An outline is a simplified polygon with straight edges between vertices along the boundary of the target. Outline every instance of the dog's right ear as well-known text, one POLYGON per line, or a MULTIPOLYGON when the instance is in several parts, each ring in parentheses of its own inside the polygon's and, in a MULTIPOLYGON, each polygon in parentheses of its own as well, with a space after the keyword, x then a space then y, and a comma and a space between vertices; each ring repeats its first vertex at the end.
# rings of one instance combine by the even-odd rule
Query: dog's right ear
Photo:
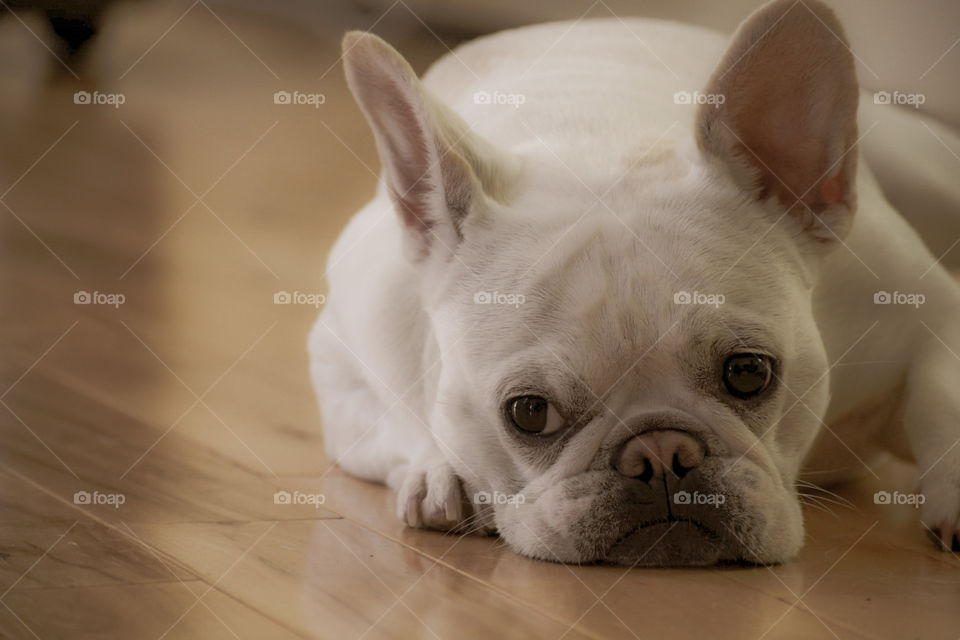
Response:
POLYGON ((460 117, 426 90, 406 60, 386 42, 371 33, 353 31, 346 34, 342 42, 343 56, 348 84, 373 131, 388 187, 405 232, 405 249, 412 260, 421 261, 429 255, 452 255, 463 238, 464 223, 482 197, 502 199, 515 161, 472 132, 460 117))
POLYGON ((783 211, 802 222, 802 226, 814 238, 828 245, 843 237, 850 226, 856 206, 857 119, 858 88, 854 60, 842 28, 834 13, 819 0, 776 0, 759 9, 743 22, 704 92, 719 98, 714 104, 699 106, 696 136, 701 151, 723 162, 743 189, 759 200, 775 199, 783 211))

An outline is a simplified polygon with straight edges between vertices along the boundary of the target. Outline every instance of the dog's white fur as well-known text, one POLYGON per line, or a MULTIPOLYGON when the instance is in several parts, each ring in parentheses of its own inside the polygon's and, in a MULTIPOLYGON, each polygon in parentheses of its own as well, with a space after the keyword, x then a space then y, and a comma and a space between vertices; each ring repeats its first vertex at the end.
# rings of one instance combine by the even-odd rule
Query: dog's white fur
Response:
POLYGON ((378 195, 353 218, 330 254, 328 301, 310 336, 311 370, 322 410, 328 455, 350 473, 395 487, 399 513, 410 525, 452 529, 472 514, 477 529, 496 530, 518 552, 551 560, 694 564, 719 560, 778 562, 791 558, 803 544, 803 525, 795 485, 802 468, 818 481, 848 478, 887 450, 912 460, 922 469, 923 520, 949 543, 960 527, 960 399, 955 390, 960 374, 960 290, 901 216, 889 206, 857 152, 857 91, 852 59, 834 14, 817 2, 773 2, 746 20, 727 51, 725 37, 695 27, 640 19, 592 20, 527 27, 479 38, 438 61, 420 82, 400 55, 374 35, 351 33, 343 41, 349 86, 372 126, 385 169, 378 195), (669 415, 708 444, 703 476, 716 489, 733 497, 716 552, 699 555, 663 540, 663 554, 611 551, 623 539, 604 530, 631 531, 619 505, 633 495, 610 479, 609 453, 653 416, 669 415), (554 451, 517 442, 504 422, 502 402, 520 389, 549 389, 593 413, 554 451), (748 409, 718 398, 704 377, 711 368, 711 349, 774 351, 780 366, 774 395, 748 409), (722 293, 727 301, 718 308, 673 304, 675 291, 722 293), (924 294, 922 307, 873 304, 879 290, 924 294), (477 491, 524 495, 524 504, 470 505, 477 491), (524 295, 522 306, 473 304, 480 291, 524 295), (675 105, 676 91, 725 95, 720 105, 675 105), (520 106, 476 104, 476 91, 524 96, 520 106))

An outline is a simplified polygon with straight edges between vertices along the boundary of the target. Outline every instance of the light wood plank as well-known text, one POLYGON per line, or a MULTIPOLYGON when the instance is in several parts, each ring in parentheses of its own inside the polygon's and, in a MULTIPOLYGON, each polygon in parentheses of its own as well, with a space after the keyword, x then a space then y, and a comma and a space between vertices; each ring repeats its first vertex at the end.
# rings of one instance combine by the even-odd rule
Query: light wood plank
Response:
POLYGON ((535 636, 579 638, 584 634, 569 626, 433 561, 422 554, 344 520, 236 524, 135 525, 136 533, 151 545, 176 558, 227 593, 246 603, 258 602, 273 619, 282 619, 303 634, 328 637, 449 637, 478 638, 495 637, 526 638, 535 636))
POLYGON ((62 501, 73 505, 76 492, 122 494, 125 501, 118 507, 107 502, 76 505, 85 511, 107 522, 260 520, 335 517, 332 512, 309 505, 274 504, 275 483, 249 472, 217 454, 213 443, 202 447, 172 432, 163 437, 162 427, 146 425, 135 418, 114 411, 36 373, 30 373, 5 400, 15 413, 0 413, 0 430, 6 446, 0 455, 0 465, 36 487, 41 485, 62 501), (55 408, 50 406, 49 397, 57 397, 55 408))
POLYGON ((302 637, 215 589, 207 593, 208 585, 198 581, 188 581, 183 583, 139 584, 96 586, 81 588, 46 588, 11 592, 0 607, 0 635, 6 638, 25 639, 101 640, 105 638, 143 638, 233 640, 240 638, 264 638, 283 640, 302 637), (205 593, 199 604, 196 600, 205 593))

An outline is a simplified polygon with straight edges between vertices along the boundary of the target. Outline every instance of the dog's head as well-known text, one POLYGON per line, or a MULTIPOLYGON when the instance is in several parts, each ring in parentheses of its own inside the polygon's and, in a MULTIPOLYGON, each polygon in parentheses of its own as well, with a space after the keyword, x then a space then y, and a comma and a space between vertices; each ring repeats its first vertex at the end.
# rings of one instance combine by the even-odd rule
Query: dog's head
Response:
POLYGON ((439 375, 430 421, 437 443, 468 486, 476 507, 517 551, 534 557, 571 562, 606 561, 632 565, 708 564, 720 561, 780 562, 798 552, 804 531, 794 482, 828 403, 828 366, 810 300, 824 254, 841 242, 855 210, 857 86, 852 58, 834 14, 818 3, 776 2, 757 11, 742 25, 704 92, 725 98, 700 107, 687 141, 637 141, 633 152, 606 157, 603 149, 505 151, 488 143, 424 89, 406 62, 384 42, 367 34, 348 34, 344 43, 348 81, 375 134, 408 255, 422 273, 422 299, 434 331, 439 375))

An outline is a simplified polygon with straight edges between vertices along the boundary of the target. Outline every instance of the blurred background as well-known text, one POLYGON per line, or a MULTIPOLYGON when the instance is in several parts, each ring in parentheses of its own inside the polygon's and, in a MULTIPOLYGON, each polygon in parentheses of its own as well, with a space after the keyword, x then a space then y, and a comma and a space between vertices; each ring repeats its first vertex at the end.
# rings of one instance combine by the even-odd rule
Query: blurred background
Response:
MULTIPOLYGON (((129 272, 126 258, 103 266, 103 277, 145 274, 174 244, 201 237, 187 230, 198 224, 220 225, 225 254, 211 250, 196 257, 200 260, 233 253, 237 276, 248 284, 280 278, 290 286, 316 286, 324 252, 317 239, 327 237, 372 191, 377 164, 370 137, 344 85, 339 59, 339 39, 346 29, 372 29, 399 48, 419 71, 461 40, 498 29, 549 20, 638 15, 685 21, 730 33, 760 0, 553 0, 549 2, 445 0, 4 0, 0 7, 0 187, 6 191, 55 140, 58 148, 3 197, 10 233, 31 235, 30 250, 72 269, 80 249, 61 237, 64 224, 91 222, 115 215, 113 229, 90 243, 109 249, 135 221, 146 246, 124 245, 143 260, 129 272), (277 105, 272 99, 278 90, 322 96, 323 104, 277 105), (162 233, 219 177, 220 181, 155 248, 145 252, 162 233), (76 92, 88 92, 95 104, 75 104, 76 92)), ((919 110, 944 127, 960 128, 960 4, 950 0, 836 0, 832 3, 849 34, 864 88, 925 96, 919 110)), ((957 234, 939 234, 934 222, 926 234, 939 256, 957 234)), ((958 154, 948 142, 930 139, 941 153, 958 154)), ((943 179, 951 181, 960 165, 951 167, 943 179)))

